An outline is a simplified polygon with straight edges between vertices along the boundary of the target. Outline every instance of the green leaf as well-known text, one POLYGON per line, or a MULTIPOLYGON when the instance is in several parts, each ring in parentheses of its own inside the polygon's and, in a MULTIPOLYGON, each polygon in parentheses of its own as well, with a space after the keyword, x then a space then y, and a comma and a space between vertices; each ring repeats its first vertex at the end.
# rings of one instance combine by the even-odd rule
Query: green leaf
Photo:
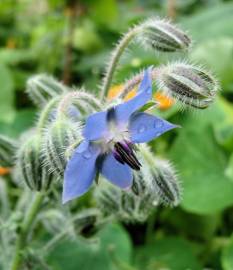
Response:
POLYGON ((35 114, 36 116, 35 110, 31 109, 27 109, 18 111, 17 112, 12 122, 8 123, 0 122, 1 129, 1 133, 7 135, 14 137, 15 137, 19 136, 22 132, 31 127, 32 127, 35 121, 35 114))
POLYGON ((184 25, 184 29, 188 29, 195 41, 198 41, 211 38, 216 38, 220 36, 227 36, 232 37, 233 31, 232 24, 233 26, 233 3, 223 3, 213 7, 209 7, 196 14, 197 15, 187 17, 180 22, 184 25))
POLYGON ((233 155, 232 153, 229 159, 229 161, 227 167, 225 171, 225 175, 232 181, 233 181, 233 155))
POLYGON ((228 37, 221 37, 217 38, 216 38, 206 40, 206 41, 197 44, 196 48, 192 52, 190 58, 196 62, 200 62, 212 70, 216 75, 219 79, 224 90, 233 91, 233 86, 232 88, 233 80, 232 76, 233 70, 233 39, 228 37), (221 59, 221 61, 218 60, 221 59))
POLYGON ((0 121, 4 121, 6 122, 11 121, 14 115, 14 88, 12 75, 10 71, 5 65, 1 64, 0 65, 0 121))
POLYGON ((142 112, 144 112, 151 109, 156 106, 157 103, 155 101, 151 101, 147 103, 139 110, 142 112))
POLYGON ((200 265, 192 252, 191 246, 188 242, 181 238, 177 237, 165 237, 167 238, 157 240, 152 244, 147 245, 137 249, 135 256, 136 263, 139 269, 150 270, 157 270, 166 269, 179 270, 183 269, 196 270, 200 270, 202 269, 200 265))
POLYGON ((98 233, 99 241, 92 243, 83 242, 79 240, 71 241, 66 240, 58 244, 53 251, 49 254, 48 259, 49 264, 57 270, 75 270, 79 269, 88 270, 92 269, 99 270, 113 270, 117 269, 116 262, 130 264, 131 256, 131 245, 130 240, 127 234, 124 229, 120 226, 116 224, 112 224, 107 226, 98 233))
POLYGON ((82 22, 82 25, 78 25, 74 32, 73 43, 74 48, 78 49, 85 52, 93 53, 97 51, 103 46, 102 41, 95 28, 95 26, 90 20, 86 19, 86 20, 82 22))
POLYGON ((109 1, 103 0, 97 0, 95 1, 90 1, 90 13, 93 20, 97 23, 99 23, 105 26, 111 27, 117 20, 118 14, 117 5, 116 0, 107 0, 109 1))
POLYGON ((173 209, 166 209, 163 213, 160 219, 164 227, 168 227, 170 231, 172 226, 179 235, 180 233, 184 236, 194 238, 202 239, 206 241, 210 240, 213 236, 218 228, 221 222, 221 214, 207 215, 199 215, 187 212, 179 208, 173 209))
POLYGON ((223 250, 221 259, 223 270, 232 270, 233 264, 233 236, 231 236, 230 240, 229 238, 229 243, 223 250))
POLYGON ((189 114, 183 123, 182 128, 179 132, 179 135, 171 149, 170 155, 176 166, 179 171, 184 190, 181 206, 187 211, 199 214, 211 214, 220 211, 233 204, 233 183, 224 173, 227 163, 227 159, 223 151, 216 143, 212 129, 213 122, 214 123, 220 122, 227 117, 233 117, 226 113, 226 109, 223 102, 219 102, 214 106, 205 112, 202 113, 201 117, 191 114, 189 114))
POLYGON ((4 49, 0 49, 0 56, 1 62, 4 62, 4 64, 9 64, 13 65, 17 64, 21 62, 24 62, 29 61, 33 59, 33 54, 31 50, 27 49, 14 49, 2 48, 4 49))

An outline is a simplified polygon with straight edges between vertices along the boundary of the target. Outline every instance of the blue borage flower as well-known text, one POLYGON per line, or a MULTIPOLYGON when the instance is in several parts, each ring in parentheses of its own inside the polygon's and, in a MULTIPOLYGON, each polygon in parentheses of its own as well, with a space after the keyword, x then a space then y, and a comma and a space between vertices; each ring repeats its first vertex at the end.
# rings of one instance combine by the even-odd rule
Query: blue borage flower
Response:
POLYGON ((152 84, 149 71, 146 71, 136 96, 132 99, 124 103, 120 104, 105 111, 94 113, 88 117, 83 132, 84 140, 76 149, 73 155, 67 164, 64 175, 63 196, 63 203, 80 196, 87 192, 94 180, 97 173, 101 173, 105 178, 115 185, 123 189, 127 189, 132 185, 133 175, 132 169, 137 171, 140 170, 141 164, 135 154, 136 151, 135 144, 148 142, 169 130, 178 127, 169 122, 144 112, 139 112, 139 109, 145 105, 152 97, 152 84))

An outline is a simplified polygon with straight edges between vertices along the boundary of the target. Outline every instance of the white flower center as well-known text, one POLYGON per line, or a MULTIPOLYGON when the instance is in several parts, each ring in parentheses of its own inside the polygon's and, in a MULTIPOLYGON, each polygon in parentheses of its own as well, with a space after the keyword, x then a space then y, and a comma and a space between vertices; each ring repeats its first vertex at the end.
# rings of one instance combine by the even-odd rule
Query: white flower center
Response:
POLYGON ((104 135, 103 137, 104 138, 96 142, 97 143, 100 145, 102 154, 103 153, 108 153, 112 151, 113 151, 115 143, 120 142, 126 141, 130 141, 129 130, 128 132, 128 127, 125 123, 125 125, 117 125, 113 122, 112 122, 110 123, 109 124, 109 128, 107 133, 105 137, 104 135))

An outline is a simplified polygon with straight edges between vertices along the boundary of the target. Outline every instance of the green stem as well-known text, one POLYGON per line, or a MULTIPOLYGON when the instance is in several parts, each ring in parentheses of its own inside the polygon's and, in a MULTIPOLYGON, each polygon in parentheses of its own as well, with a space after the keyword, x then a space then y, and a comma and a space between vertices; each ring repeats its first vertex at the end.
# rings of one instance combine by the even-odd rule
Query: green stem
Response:
POLYGON ((123 53, 125 49, 129 44, 132 39, 140 32, 141 28, 139 27, 135 27, 126 34, 120 42, 113 53, 113 55, 109 65, 108 66, 106 73, 106 75, 104 78, 102 90, 100 94, 100 99, 103 100, 107 92, 110 87, 113 77, 113 75, 115 71, 120 58, 123 53))
POLYGON ((152 167, 153 169, 154 165, 154 157, 152 153, 151 152, 149 147, 145 145, 141 145, 140 147, 140 151, 142 154, 144 158, 148 165, 152 167))
POLYGON ((151 213, 150 217, 149 217, 146 229, 145 239, 147 245, 148 244, 151 242, 151 238, 153 234, 155 222, 156 222, 156 217, 157 211, 153 211, 153 213, 151 213))
POLYGON ((44 196, 43 195, 45 194, 37 192, 35 196, 34 200, 28 209, 26 213, 18 234, 18 237, 16 241, 16 245, 14 255, 11 266, 10 270, 17 270, 22 268, 20 268, 22 261, 22 251, 25 247, 27 237, 30 231, 30 228, 35 218, 43 200, 44 196))
POLYGON ((44 126, 48 118, 49 113, 50 113, 53 106, 57 103, 60 98, 61 97, 56 97, 58 98, 54 98, 49 102, 48 102, 44 109, 42 111, 40 115, 40 116, 37 126, 38 129, 42 129, 44 126))

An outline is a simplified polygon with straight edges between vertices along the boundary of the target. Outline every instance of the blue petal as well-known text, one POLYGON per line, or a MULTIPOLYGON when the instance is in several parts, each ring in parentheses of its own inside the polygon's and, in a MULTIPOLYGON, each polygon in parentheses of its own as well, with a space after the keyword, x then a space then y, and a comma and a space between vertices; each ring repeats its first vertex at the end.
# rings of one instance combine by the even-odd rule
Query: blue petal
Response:
POLYGON ((144 76, 139 88, 136 96, 132 99, 126 102, 115 107, 116 115, 117 120, 119 123, 124 122, 124 123, 128 121, 130 116, 137 110, 139 109, 147 103, 152 97, 152 83, 150 75, 150 70, 146 70, 144 74, 144 76))
POLYGON ((105 133, 107 133, 108 129, 106 118, 107 114, 106 110, 101 112, 98 112, 91 115, 87 118, 85 126, 83 131, 83 135, 85 139, 90 140, 97 140, 104 136, 105 133))
POLYGON ((114 158, 113 154, 108 154, 103 162, 102 167, 100 171, 106 179, 107 179, 115 185, 120 187, 124 189, 130 187, 132 184, 133 176, 132 171, 128 165, 124 164, 124 165, 120 163, 114 158))
POLYGON ((80 196, 86 192, 90 187, 94 179, 96 172, 96 160, 100 152, 98 148, 85 141, 79 145, 75 151, 75 152, 67 164, 64 175, 63 191, 62 198, 63 203, 66 203, 68 201, 80 196))
POLYGON ((137 143, 142 143, 151 141, 153 139, 158 137, 169 130, 170 130, 179 126, 177 126, 172 124, 167 121, 149 114, 140 112, 136 113, 131 117, 129 125, 129 130, 132 142, 137 143))

